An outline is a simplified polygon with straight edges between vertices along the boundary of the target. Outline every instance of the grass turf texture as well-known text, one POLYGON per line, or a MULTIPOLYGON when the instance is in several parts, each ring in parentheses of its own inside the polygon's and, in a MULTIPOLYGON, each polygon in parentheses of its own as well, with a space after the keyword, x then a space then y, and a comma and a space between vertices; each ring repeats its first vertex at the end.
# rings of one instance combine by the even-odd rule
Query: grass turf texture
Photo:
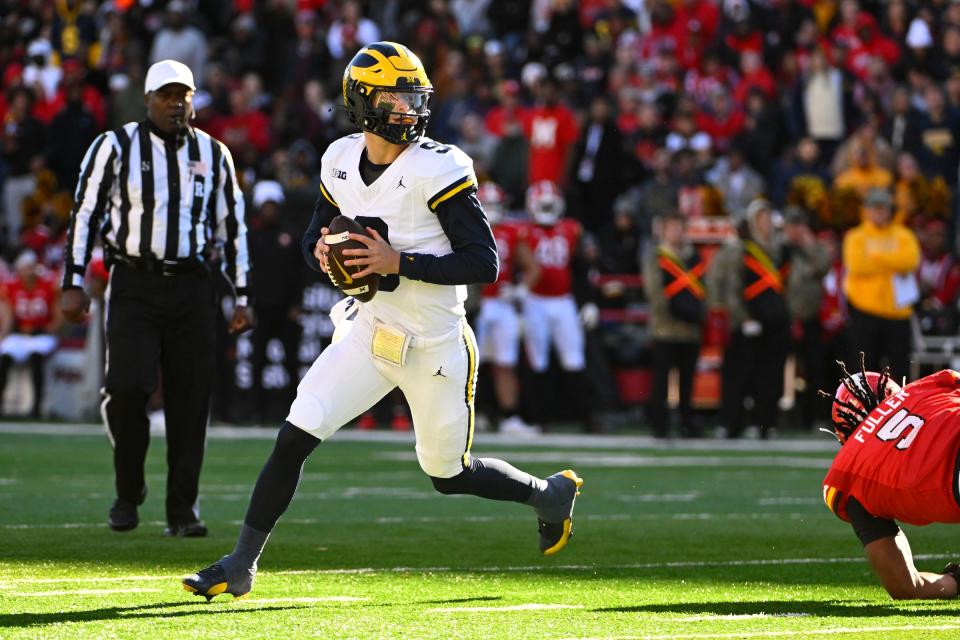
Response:
MULTIPOLYGON (((321 446, 308 462, 298 496, 270 540, 253 593, 244 601, 221 595, 210 604, 181 590, 179 579, 231 550, 251 487, 273 443, 265 439, 209 440, 202 485, 202 513, 212 532, 208 539, 163 538, 164 441, 155 437, 147 466, 151 494, 141 511, 141 526, 131 533, 113 533, 104 524, 113 493, 109 446, 102 435, 53 436, 0 433, 0 638, 151 637, 487 638, 956 638, 960 632, 960 605, 956 602, 891 602, 877 584, 848 525, 836 520, 821 503, 820 486, 831 451, 810 452, 632 448, 610 441, 609 448, 580 449, 522 443, 510 448, 485 445, 482 433, 473 447, 476 455, 498 455, 543 476, 571 465, 585 480, 570 545, 554 558, 538 555, 535 516, 524 506, 436 494, 414 461, 411 444, 332 441, 321 446)), ((958 555, 956 527, 907 528, 920 568, 936 570, 958 555)))

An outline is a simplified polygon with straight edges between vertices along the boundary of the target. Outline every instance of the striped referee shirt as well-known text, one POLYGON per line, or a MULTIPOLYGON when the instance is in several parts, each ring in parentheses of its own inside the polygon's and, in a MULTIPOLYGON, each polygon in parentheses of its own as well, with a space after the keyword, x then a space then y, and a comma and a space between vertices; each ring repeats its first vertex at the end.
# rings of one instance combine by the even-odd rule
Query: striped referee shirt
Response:
POLYGON ((148 121, 130 123, 98 136, 87 151, 83 159, 68 231, 63 288, 81 287, 98 231, 107 249, 126 256, 160 260, 180 260, 200 257, 211 241, 222 246, 226 273, 235 286, 238 298, 247 296, 249 263, 244 216, 244 204, 229 149, 205 132, 189 127, 174 140, 165 140, 148 121))

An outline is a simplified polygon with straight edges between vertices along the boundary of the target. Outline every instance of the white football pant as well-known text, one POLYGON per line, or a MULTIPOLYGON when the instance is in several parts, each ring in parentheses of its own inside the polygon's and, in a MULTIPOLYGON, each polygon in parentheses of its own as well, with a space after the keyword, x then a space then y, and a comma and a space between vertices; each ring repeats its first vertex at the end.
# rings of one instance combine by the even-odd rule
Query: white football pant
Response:
POLYGON ((400 387, 410 407, 416 439, 416 454, 422 470, 432 477, 447 478, 458 475, 469 462, 469 450, 472 442, 477 369, 477 346, 472 330, 464 319, 448 336, 426 340, 414 337, 403 367, 381 361, 372 355, 371 343, 375 321, 371 313, 362 306, 349 331, 343 338, 323 351, 300 382, 287 421, 322 440, 328 439, 342 426, 372 406, 395 387, 400 387))
POLYGON ((520 324, 519 315, 512 303, 498 298, 484 298, 481 302, 480 310, 476 319, 477 329, 476 333, 481 362, 489 362, 502 367, 513 367, 517 365, 519 358, 520 324))
POLYGON ((576 304, 572 295, 549 297, 528 294, 523 304, 523 330, 525 351, 531 367, 535 372, 542 373, 549 368, 551 342, 557 352, 562 369, 566 371, 582 371, 585 367, 585 339, 576 304))

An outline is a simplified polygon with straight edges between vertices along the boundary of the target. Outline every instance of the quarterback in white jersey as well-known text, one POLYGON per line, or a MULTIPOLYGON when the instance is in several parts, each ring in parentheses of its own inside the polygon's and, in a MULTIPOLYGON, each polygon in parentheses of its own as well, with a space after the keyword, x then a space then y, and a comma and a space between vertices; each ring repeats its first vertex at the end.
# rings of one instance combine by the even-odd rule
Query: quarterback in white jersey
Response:
MULTIPOLYGON (((457 147, 440 144, 426 137, 406 147, 372 184, 365 184, 360 168, 367 151, 363 134, 354 134, 331 143, 321 161, 321 195, 340 212, 375 230, 398 252, 408 252, 407 262, 417 259, 412 254, 442 256, 453 253, 453 249, 436 212, 438 207, 452 198, 475 192, 477 183, 471 159, 457 147)), ((381 280, 378 294, 364 305, 364 311, 412 335, 433 337, 454 331, 465 316, 466 284, 437 284, 388 274, 381 280)), ((491 261, 486 277, 496 279, 496 263, 491 261)))
POLYGON ((304 461, 320 442, 398 386, 411 406, 418 462, 441 494, 463 494, 527 504, 537 512, 540 552, 550 556, 565 547, 571 534, 573 506, 583 481, 570 469, 541 480, 500 460, 471 456, 478 348, 464 317, 465 284, 494 282, 498 273, 495 241, 478 200, 471 160, 456 147, 443 145, 424 136, 432 87, 419 58, 400 43, 380 42, 365 46, 354 56, 344 73, 344 101, 349 120, 363 131, 332 143, 323 156, 320 195, 302 245, 309 266, 327 271, 327 225, 338 215, 346 215, 365 225, 371 237, 351 233, 349 238, 362 242, 366 248, 344 250, 345 265, 363 267, 354 277, 381 273, 378 294, 367 303, 353 302, 357 310, 349 331, 323 351, 298 386, 297 396, 256 485, 235 550, 216 563, 182 580, 185 590, 209 599, 221 593, 242 596, 251 590, 258 561, 270 533, 294 495, 304 461))

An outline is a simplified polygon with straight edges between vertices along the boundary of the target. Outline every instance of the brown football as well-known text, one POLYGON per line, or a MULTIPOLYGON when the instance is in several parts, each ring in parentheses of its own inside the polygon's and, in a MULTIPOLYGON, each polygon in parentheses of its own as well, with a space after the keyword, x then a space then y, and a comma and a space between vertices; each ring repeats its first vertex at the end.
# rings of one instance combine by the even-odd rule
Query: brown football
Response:
POLYGON ((363 267, 358 265, 345 266, 344 262, 357 256, 344 255, 343 251, 347 249, 362 249, 366 247, 362 242, 350 239, 347 234, 353 233, 370 237, 369 233, 362 225, 351 218, 339 214, 328 225, 329 233, 324 239, 329 248, 328 257, 328 275, 335 286, 344 293, 364 302, 371 300, 378 291, 381 274, 374 273, 361 278, 354 278, 355 274, 362 271, 363 267))

